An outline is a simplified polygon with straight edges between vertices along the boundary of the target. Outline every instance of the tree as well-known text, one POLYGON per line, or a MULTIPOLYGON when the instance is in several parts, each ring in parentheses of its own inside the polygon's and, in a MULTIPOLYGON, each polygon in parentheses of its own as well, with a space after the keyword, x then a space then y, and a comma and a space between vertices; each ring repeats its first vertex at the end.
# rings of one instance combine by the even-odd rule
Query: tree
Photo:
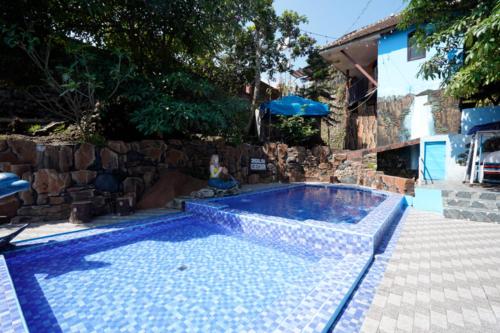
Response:
POLYGON ((245 15, 242 21, 244 27, 230 38, 227 49, 219 56, 219 61, 223 68, 231 69, 233 72, 240 73, 239 83, 250 83, 254 86, 247 129, 249 130, 253 120, 253 113, 259 100, 261 76, 265 72, 271 77, 278 72, 285 72, 291 69, 291 61, 312 51, 315 40, 300 30, 299 25, 308 21, 305 17, 293 11, 284 11, 281 16, 277 15, 272 4, 272 0, 257 0, 246 2, 245 15))
POLYGON ((90 45, 63 36, 49 35, 42 39, 34 36, 30 31, 11 26, 2 28, 5 42, 11 47, 16 47, 24 51, 34 65, 38 69, 45 84, 43 87, 37 87, 39 92, 36 96, 31 94, 32 98, 46 111, 62 118, 77 126, 84 140, 88 141, 98 131, 96 122, 102 109, 116 94, 121 84, 131 75, 133 69, 125 55, 117 50, 112 53, 98 49, 90 45), (54 51, 64 54, 64 60, 54 65, 51 57, 54 51))
POLYGON ((495 104, 499 104, 500 92, 500 2, 496 0, 410 0, 408 5, 402 14, 402 20, 399 26, 403 28, 418 27, 415 36, 417 43, 428 49, 435 48, 437 52, 421 67, 420 74, 425 78, 441 78, 449 94, 458 98, 468 98, 478 100, 488 99, 495 104))
MULTIPOLYGON (((0 24, 3 40, 11 30, 29 33, 33 40, 39 41, 37 48, 46 44, 48 40, 64 41, 57 50, 58 57, 52 57, 43 71, 53 77, 63 74, 57 68, 75 69, 71 77, 84 78, 106 73, 109 78, 83 81, 71 84, 75 96, 81 96, 82 90, 88 89, 87 83, 98 86, 114 82, 115 64, 109 64, 109 54, 116 54, 118 50, 127 57, 127 64, 134 68, 134 75, 127 75, 127 83, 119 86, 128 88, 135 87, 136 91, 121 89, 113 94, 115 102, 131 104, 136 111, 132 117, 143 133, 213 133, 214 119, 218 119, 222 128, 226 128, 223 122, 230 122, 239 117, 225 112, 214 111, 214 117, 209 117, 210 105, 216 109, 223 105, 238 112, 240 103, 230 95, 237 92, 238 83, 252 81, 256 86, 253 106, 258 102, 260 73, 282 71, 289 69, 288 60, 305 53, 314 40, 300 33, 298 26, 305 18, 293 12, 286 12, 277 17, 270 0, 241 1, 237 0, 129 0, 125 1, 109 0, 24 0, 20 1, 4 1, 0 6, 0 24), (69 52, 64 43, 80 46, 93 54, 94 64, 104 64, 98 72, 88 71, 82 65, 89 62, 86 55, 77 60, 78 53, 69 52), (158 126, 152 121, 147 121, 151 128, 145 128, 138 120, 138 115, 155 115, 167 121, 158 126), (190 89, 182 89, 174 82, 191 82, 194 87, 207 90, 201 93, 190 89), (203 120, 208 120, 211 128, 204 126, 203 120), (224 88, 232 85, 231 89, 218 89, 217 85, 224 88), (186 115, 190 121, 182 121, 186 115)), ((40 56, 30 57, 44 62, 43 52, 38 52, 40 56)))
POLYGON ((156 80, 144 82, 136 82, 131 87, 127 95, 129 99, 140 102, 132 115, 132 120, 140 131, 147 135, 158 134, 190 136, 198 134, 217 136, 223 135, 231 141, 238 141, 241 127, 244 126, 244 119, 241 115, 245 115, 248 107, 246 100, 228 95, 205 79, 185 72, 176 72, 156 78, 156 80))

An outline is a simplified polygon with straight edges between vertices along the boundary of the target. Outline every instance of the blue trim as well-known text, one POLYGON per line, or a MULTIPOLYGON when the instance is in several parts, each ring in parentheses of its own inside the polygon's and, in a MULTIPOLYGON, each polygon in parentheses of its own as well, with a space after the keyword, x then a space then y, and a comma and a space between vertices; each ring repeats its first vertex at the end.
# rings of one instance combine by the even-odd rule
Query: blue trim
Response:
POLYGON ((442 214, 443 214, 443 204, 442 193, 440 189, 430 189, 426 188, 416 187, 415 192, 414 206, 417 210, 426 211, 436 212, 442 214))

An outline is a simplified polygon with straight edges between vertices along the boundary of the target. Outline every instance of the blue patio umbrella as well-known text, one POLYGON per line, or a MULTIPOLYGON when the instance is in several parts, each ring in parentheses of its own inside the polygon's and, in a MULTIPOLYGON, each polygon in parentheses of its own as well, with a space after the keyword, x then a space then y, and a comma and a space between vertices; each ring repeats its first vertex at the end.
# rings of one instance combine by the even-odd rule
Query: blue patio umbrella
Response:
POLYGON ((271 115, 294 116, 312 117, 325 116, 329 113, 329 109, 328 105, 298 96, 294 95, 289 95, 276 100, 263 103, 260 106, 260 110, 266 113, 270 112, 271 115))

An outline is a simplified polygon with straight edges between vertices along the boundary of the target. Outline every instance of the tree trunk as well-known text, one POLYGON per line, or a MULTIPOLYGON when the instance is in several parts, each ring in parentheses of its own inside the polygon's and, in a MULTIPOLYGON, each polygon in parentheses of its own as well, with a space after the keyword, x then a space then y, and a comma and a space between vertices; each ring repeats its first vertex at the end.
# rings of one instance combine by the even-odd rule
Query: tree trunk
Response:
POLYGON ((255 117, 255 110, 257 106, 260 90, 261 74, 261 62, 262 52, 261 48, 259 34, 256 30, 255 37, 255 43, 256 47, 255 58, 256 56, 255 63, 255 71, 253 92, 250 110, 249 119, 246 128, 246 133, 249 134, 255 117))

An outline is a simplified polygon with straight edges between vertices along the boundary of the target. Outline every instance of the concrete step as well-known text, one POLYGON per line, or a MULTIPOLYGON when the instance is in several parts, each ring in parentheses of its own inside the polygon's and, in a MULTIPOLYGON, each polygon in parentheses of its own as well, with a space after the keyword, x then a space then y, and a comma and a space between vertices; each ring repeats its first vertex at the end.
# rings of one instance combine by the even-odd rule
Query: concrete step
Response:
POLYGON ((454 206, 445 206, 443 212, 444 216, 448 218, 484 222, 491 222, 500 223, 500 209, 491 209, 477 208, 454 206))
POLYGON ((445 197, 443 200, 443 206, 451 208, 473 208, 491 210, 500 210, 500 201, 489 200, 481 199, 476 199, 454 198, 450 199, 445 197))
POLYGON ((466 199, 486 200, 493 201, 500 201, 500 192, 491 191, 477 190, 476 191, 472 190, 442 190, 442 195, 444 199, 457 199, 461 200, 466 199))

